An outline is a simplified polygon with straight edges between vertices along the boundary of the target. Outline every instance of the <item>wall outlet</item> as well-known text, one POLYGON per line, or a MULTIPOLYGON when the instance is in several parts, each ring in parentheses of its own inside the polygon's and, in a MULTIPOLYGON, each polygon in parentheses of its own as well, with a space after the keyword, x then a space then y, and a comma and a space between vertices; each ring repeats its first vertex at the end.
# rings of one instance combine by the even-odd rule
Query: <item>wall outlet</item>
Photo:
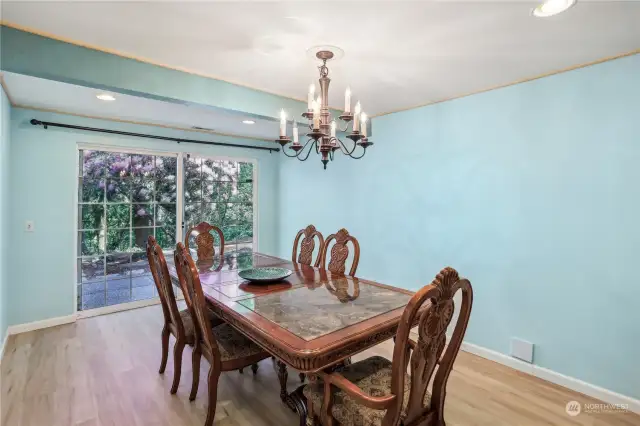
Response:
POLYGON ((25 232, 34 232, 35 230, 35 226, 34 222, 29 220, 25 222, 25 232))
POLYGON ((510 353, 512 357, 525 361, 529 363, 533 363, 533 357, 534 345, 533 343, 516 338, 511 338, 511 344, 510 353))

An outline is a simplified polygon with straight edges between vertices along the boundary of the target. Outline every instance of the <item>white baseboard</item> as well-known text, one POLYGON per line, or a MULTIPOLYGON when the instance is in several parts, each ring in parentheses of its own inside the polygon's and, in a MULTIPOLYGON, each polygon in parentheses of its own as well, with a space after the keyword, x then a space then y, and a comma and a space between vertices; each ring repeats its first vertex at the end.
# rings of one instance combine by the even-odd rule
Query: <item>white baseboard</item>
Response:
POLYGON ((108 314, 155 305, 160 303, 160 298, 154 298, 152 299, 146 299, 137 301, 118 304, 99 308, 91 309, 84 311, 78 311, 76 315, 78 319, 88 318, 108 314))
POLYGON ((61 325, 67 324, 75 322, 77 317, 75 313, 71 315, 57 317, 39 321, 37 321, 9 326, 7 330, 7 335, 12 335, 56 326, 61 325))
POLYGON ((547 381, 564 387, 610 404, 622 404, 627 405, 630 411, 640 414, 640 400, 629 397, 571 377, 562 374, 536 365, 525 362, 493 350, 469 343, 462 342, 461 350, 504 365, 547 381))

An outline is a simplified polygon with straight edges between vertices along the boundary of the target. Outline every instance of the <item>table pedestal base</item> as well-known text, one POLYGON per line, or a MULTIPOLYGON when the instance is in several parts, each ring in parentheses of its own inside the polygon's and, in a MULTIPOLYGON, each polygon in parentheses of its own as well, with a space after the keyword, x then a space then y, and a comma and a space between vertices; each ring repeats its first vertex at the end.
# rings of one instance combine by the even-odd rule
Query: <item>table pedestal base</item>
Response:
MULTIPOLYGON (((307 408, 306 399, 303 394, 304 384, 298 387, 295 391, 288 393, 287 388, 288 372, 286 364, 277 359, 273 358, 274 369, 276 370, 281 388, 280 393, 280 397, 283 403, 293 411, 297 413, 299 417, 299 426, 307 426, 307 408)), ((334 371, 351 364, 351 358, 346 358, 345 360, 333 366, 326 369, 325 372, 329 372, 334 371)), ((299 376, 304 377, 302 373, 299 376)))
POLYGON ((295 391, 288 393, 287 388, 288 373, 286 364, 278 360, 275 360, 274 365, 281 387, 280 396, 281 400, 293 411, 297 413, 299 417, 299 426, 306 426, 307 410, 306 400, 303 394, 304 385, 298 387, 295 391))

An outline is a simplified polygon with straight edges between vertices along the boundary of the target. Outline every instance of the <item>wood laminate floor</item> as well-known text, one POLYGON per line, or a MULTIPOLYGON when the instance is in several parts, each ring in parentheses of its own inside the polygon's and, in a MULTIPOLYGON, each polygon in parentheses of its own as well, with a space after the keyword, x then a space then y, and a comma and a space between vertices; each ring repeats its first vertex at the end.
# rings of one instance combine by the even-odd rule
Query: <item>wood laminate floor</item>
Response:
MULTIPOLYGON (((190 349, 185 350, 180 388, 175 396, 168 394, 174 370, 172 353, 165 374, 159 376, 161 313, 159 305, 135 310, 81 320, 76 323, 22 334, 10 337, 1 366, 1 426, 199 426, 204 423, 206 408, 206 373, 209 369, 203 365, 200 390, 197 400, 192 403, 187 400, 192 378, 190 349)), ((598 401, 462 351, 458 357, 449 382, 445 418, 449 426, 483 425, 490 426, 577 425, 640 426, 640 416, 630 413, 584 413, 571 418, 564 412, 567 401, 575 400, 584 403, 594 403, 598 401)), ((264 360, 256 376, 249 371, 224 373, 219 383, 216 426, 284 426, 297 424, 297 417, 280 403, 277 378, 269 360, 264 360)), ((360 355, 355 360, 375 353, 391 357, 392 343, 388 342, 360 355)), ((291 390, 300 385, 296 373, 291 371, 289 382, 291 390)))

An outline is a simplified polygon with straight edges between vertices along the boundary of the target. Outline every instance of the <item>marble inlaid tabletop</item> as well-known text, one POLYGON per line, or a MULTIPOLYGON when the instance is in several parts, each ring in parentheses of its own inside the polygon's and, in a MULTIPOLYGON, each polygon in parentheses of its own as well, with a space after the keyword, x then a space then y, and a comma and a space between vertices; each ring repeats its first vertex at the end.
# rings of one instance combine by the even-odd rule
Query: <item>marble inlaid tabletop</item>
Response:
POLYGON ((323 285, 313 288, 302 286, 286 291, 246 298, 237 302, 303 339, 308 341, 355 324, 384 313, 406 306, 411 296, 388 288, 372 284, 350 277, 331 279, 323 285))
MULTIPOLYGON (((361 351, 391 338, 396 333, 403 311, 413 294, 406 290, 352 277, 258 253, 226 255, 221 267, 214 265, 198 268, 203 291, 211 309, 234 327, 263 347, 279 360, 302 372, 318 371, 361 351), (238 275, 239 270, 258 266, 276 266, 292 269, 292 275, 281 281, 263 285, 242 280, 238 275)), ((173 264, 172 256, 166 256, 170 275, 177 285, 177 273, 173 264)))
MULTIPOLYGON (((225 255, 222 267, 219 258, 212 264, 198 266, 203 292, 210 298, 230 304, 235 302, 283 328, 304 340, 309 341, 404 306, 408 303, 411 295, 389 287, 383 286, 353 277, 332 274, 324 270, 304 265, 298 265, 286 260, 254 252, 248 253, 225 255), (253 284, 239 277, 238 272, 244 269, 262 266, 278 266, 293 269, 294 273, 284 281, 265 285, 253 284)), ((175 285, 179 285, 172 257, 167 255, 167 261, 171 277, 175 285)))

